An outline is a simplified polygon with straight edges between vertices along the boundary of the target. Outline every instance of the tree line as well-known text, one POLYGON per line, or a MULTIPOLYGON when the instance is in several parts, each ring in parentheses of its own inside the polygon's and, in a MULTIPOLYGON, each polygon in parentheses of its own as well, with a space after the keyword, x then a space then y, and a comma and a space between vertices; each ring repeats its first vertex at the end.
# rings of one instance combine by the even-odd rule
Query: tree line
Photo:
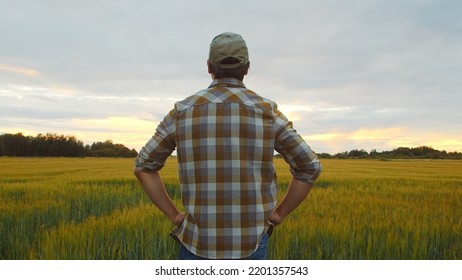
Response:
POLYGON ((15 134, 4 134, 0 135, 0 156, 27 157, 31 156, 44 157, 136 157, 138 152, 134 149, 130 149, 121 144, 114 144, 110 139, 103 142, 95 142, 91 145, 84 145, 82 141, 73 136, 58 135, 54 133, 40 134, 36 136, 25 136, 20 132, 15 134))
POLYGON ((452 152, 440 151, 428 146, 414 147, 416 148, 401 147, 388 151, 378 152, 374 149, 368 152, 363 149, 359 150, 355 149, 350 151, 346 151, 344 152, 331 155, 327 153, 321 153, 317 155, 321 158, 326 158, 349 159, 353 158, 372 159, 458 159, 458 160, 462 159, 462 152, 452 152))
MULTIPOLYGON (((110 139, 103 142, 95 142, 91 145, 84 145, 82 141, 73 136, 58 135, 54 133, 40 134, 36 136, 25 136, 20 132, 15 134, 4 134, 0 135, 0 156, 5 156, 24 157, 28 156, 49 157, 136 157, 138 152, 134 149, 130 149, 121 144, 114 144, 110 139)), ((350 159, 352 158, 373 159, 462 159, 462 152, 452 152, 440 151, 427 146, 421 146, 413 148, 400 147, 391 151, 378 152, 374 149, 368 152, 363 149, 360 150, 356 149, 339 153, 332 155, 328 153, 320 153, 317 155, 321 158, 350 159)))

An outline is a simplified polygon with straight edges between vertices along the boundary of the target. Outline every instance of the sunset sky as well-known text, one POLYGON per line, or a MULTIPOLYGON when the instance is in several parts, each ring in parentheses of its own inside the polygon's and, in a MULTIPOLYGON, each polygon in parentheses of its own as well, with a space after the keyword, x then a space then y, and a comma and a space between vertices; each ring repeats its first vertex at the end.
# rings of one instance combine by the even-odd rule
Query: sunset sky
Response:
POLYGON ((232 1, 211 0, 205 1, 116 1, 0 0, 0 134, 21 132, 28 136, 48 132, 75 136, 86 144, 109 139, 138 151, 151 136, 159 122, 178 101, 208 86, 211 80, 206 67, 209 44, 214 36, 225 31, 240 33, 247 42, 250 54, 251 68, 244 81, 248 88, 277 102, 280 108, 293 122, 296 129, 316 152, 334 153, 357 149, 384 151, 402 146, 411 147, 426 145, 441 150, 462 152, 462 1, 448 0, 382 0, 344 1, 340 0, 232 1))

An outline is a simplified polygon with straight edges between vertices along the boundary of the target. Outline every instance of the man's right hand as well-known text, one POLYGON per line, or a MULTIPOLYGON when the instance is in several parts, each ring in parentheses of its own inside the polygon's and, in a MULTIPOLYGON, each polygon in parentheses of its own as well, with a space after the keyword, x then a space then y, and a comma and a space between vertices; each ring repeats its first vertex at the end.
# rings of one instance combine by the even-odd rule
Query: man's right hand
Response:
POLYGON ((278 214, 276 210, 270 215, 269 220, 269 222, 275 226, 280 225, 278 224, 282 223, 283 218, 278 214))

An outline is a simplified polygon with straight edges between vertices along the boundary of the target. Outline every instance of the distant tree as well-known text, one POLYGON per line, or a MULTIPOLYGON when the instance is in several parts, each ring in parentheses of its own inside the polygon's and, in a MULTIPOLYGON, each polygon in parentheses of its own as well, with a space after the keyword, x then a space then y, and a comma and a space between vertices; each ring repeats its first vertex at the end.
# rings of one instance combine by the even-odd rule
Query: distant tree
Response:
POLYGON ((367 158, 369 154, 363 149, 359 150, 355 149, 356 150, 352 150, 348 153, 348 157, 351 158, 367 158))
POLYGON ((404 158, 410 158, 414 157, 413 153, 410 148, 403 147, 399 147, 399 148, 393 150, 392 153, 393 157, 404 158))
POLYGON ((319 153, 317 154, 319 158, 324 159, 329 159, 334 157, 328 153, 319 153))
POLYGON ((4 155, 11 156, 28 156, 30 152, 31 146, 29 140, 29 138, 25 137, 22 133, 18 133, 16 134, 4 134, 3 137, 3 151, 4 155))
POLYGON ((335 154, 334 157, 334 158, 341 159, 347 159, 348 157, 348 151, 346 151, 344 152, 335 154))
POLYGON ((92 156, 103 157, 135 157, 137 156, 137 152, 133 149, 131 150, 121 144, 114 144, 111 140, 107 140, 104 142, 99 142, 93 143, 90 147, 91 152, 92 156))
POLYGON ((36 137, 29 136, 25 136, 21 133, 15 134, 6 134, 0 135, 0 156, 31 156, 54 157, 72 157, 95 156, 116 157, 135 157, 138 153, 133 149, 131 150, 120 144, 115 145, 109 140, 103 142, 93 143, 93 145, 87 145, 84 147, 83 142, 79 140, 74 136, 69 136, 59 135, 55 133, 38 134, 36 137))
POLYGON ((5 156, 5 135, 0 135, 0 156, 5 156))
POLYGON ((448 153, 447 154, 447 158, 450 159, 462 159, 462 153, 460 152, 450 152, 448 153))

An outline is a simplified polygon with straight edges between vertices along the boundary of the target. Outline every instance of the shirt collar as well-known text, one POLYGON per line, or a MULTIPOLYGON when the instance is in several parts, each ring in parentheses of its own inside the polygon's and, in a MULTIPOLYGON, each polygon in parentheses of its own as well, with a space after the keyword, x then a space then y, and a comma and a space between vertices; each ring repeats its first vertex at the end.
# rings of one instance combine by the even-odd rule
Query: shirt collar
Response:
POLYGON ((221 78, 219 79, 214 79, 209 87, 221 86, 230 87, 241 87, 245 88, 245 86, 243 82, 242 81, 235 78, 221 78))

